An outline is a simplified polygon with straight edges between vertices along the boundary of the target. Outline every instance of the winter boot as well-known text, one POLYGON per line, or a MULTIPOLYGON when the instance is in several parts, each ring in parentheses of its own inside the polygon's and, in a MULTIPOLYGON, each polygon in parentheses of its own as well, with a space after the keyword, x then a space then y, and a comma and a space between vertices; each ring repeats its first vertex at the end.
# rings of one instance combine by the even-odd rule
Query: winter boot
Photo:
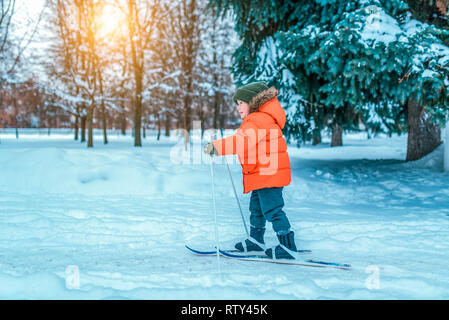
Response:
MULTIPOLYGON (((275 259, 295 259, 294 255, 293 254, 298 251, 297 250, 294 239, 294 232, 290 231, 288 234, 282 235, 277 234, 278 240, 279 238, 280 245, 278 245, 274 248, 275 259)), ((271 258, 273 258, 273 249, 271 248, 270 248, 265 251, 265 254, 271 258)))
POLYGON ((235 246, 236 249, 242 252, 255 252, 263 252, 265 249, 264 238, 265 228, 259 228, 251 227, 250 230, 250 238, 245 240, 244 242, 238 242, 235 246))

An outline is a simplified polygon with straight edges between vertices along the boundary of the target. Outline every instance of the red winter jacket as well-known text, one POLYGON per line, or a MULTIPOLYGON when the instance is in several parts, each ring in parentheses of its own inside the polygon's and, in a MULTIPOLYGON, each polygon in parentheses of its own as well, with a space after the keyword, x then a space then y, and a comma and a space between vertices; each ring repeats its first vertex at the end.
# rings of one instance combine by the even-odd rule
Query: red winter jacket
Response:
POLYGON ((269 88, 255 96, 249 103, 250 113, 244 119, 236 134, 224 139, 216 140, 212 142, 219 155, 228 155, 237 154, 239 161, 242 166, 244 194, 259 189, 273 187, 280 187, 289 185, 291 181, 291 174, 289 157, 287 151, 287 145, 282 133, 284 127, 286 122, 286 115, 277 98, 278 91, 274 88, 269 88))

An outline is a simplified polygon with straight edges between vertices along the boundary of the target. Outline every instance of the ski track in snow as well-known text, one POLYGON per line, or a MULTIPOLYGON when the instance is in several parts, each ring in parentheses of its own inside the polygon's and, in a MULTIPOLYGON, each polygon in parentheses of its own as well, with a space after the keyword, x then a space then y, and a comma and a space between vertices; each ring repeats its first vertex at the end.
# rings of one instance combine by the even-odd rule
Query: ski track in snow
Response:
MULTIPOLYGON (((441 147, 421 162, 404 163, 406 137, 364 139, 363 135, 346 135, 343 148, 330 148, 326 140, 321 146, 289 147, 292 169, 292 184, 284 189, 285 207, 299 247, 313 250, 313 256, 319 259, 353 264, 350 271, 246 262, 214 257, 197 257, 186 251, 185 243, 197 248, 209 249, 215 245, 214 225, 209 164, 175 164, 170 161, 170 154, 177 142, 167 138, 157 141, 151 136, 144 140, 144 148, 134 149, 130 137, 110 136, 110 145, 102 145, 100 136, 96 137, 94 150, 73 141, 72 135, 56 134, 50 136, 24 135, 18 140, 4 133, 0 139, 0 298, 5 299, 239 299, 449 299, 449 276, 446 263, 449 250, 449 176, 440 170, 441 147), (79 289, 71 289, 66 284, 68 266, 76 266, 79 270, 79 289), (379 272, 378 288, 369 287, 373 268, 379 272)), ((244 230, 225 165, 216 163, 214 167, 220 244, 225 248, 244 238, 244 230)), ((230 166, 244 212, 248 219, 249 194, 242 195, 240 166, 232 158, 230 166)), ((266 237, 268 247, 277 244, 274 233, 268 223, 266 237)))

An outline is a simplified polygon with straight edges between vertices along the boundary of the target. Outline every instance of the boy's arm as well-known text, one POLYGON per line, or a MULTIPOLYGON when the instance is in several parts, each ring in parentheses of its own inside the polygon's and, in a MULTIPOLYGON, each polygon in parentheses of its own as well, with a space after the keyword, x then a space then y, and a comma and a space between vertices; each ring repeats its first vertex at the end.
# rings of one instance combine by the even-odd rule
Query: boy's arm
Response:
POLYGON ((263 139, 265 135, 260 133, 255 125, 250 122, 238 129, 236 134, 223 139, 213 141, 212 143, 217 151, 218 155, 222 156, 227 155, 233 155, 238 154, 241 159, 243 163, 247 163, 248 157, 255 156, 256 148, 257 144, 263 139))
POLYGON ((217 152, 219 156, 229 155, 233 155, 237 153, 236 142, 236 135, 233 135, 226 138, 213 141, 212 142, 213 145, 217 152))

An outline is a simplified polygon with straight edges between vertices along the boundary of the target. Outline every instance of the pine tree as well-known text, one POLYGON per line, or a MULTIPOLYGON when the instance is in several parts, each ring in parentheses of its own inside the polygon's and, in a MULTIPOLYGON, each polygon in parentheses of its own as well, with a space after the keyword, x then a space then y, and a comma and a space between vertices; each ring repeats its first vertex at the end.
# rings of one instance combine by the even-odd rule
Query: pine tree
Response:
POLYGON ((406 161, 418 159, 434 150, 441 143, 440 136, 440 129, 445 117, 449 100, 449 58, 449 18, 448 14, 449 0, 407 0, 412 13, 420 22, 414 21, 414 28, 420 31, 418 35, 414 35, 411 40, 415 42, 417 49, 414 58, 416 63, 407 74, 404 83, 405 91, 409 92, 407 101, 408 121, 408 142, 406 161))
MULTIPOLYGON (((447 76, 444 69, 447 62, 441 55, 447 48, 438 44, 439 40, 429 29, 418 30, 412 27, 414 21, 411 17, 408 6, 403 0, 359 0, 273 1, 261 7, 259 1, 211 1, 222 10, 232 7, 236 13, 236 28, 243 42, 234 54, 234 72, 242 83, 257 79, 267 81, 280 89, 280 97, 287 109, 288 121, 285 133, 296 138, 298 142, 308 140, 316 136, 315 132, 327 127, 333 132, 332 145, 340 144, 342 130, 356 129, 362 124, 369 130, 391 133, 404 130, 407 98, 416 96, 428 110, 438 115, 443 115, 447 98, 447 76)), ((433 30, 442 33, 441 29, 433 30)))

